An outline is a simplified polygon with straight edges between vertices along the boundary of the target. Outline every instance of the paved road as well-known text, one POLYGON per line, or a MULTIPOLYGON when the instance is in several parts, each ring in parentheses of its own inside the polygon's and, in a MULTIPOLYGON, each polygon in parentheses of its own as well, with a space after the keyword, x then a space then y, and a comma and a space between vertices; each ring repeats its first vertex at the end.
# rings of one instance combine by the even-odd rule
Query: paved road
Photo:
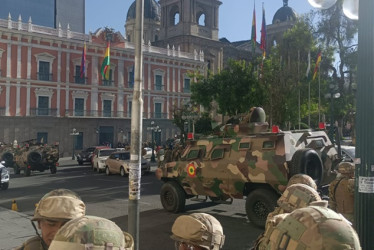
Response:
MULTIPOLYGON (((117 175, 106 176, 92 171, 89 165, 77 166, 74 161, 65 158, 60 160, 60 167, 57 174, 53 175, 48 172, 36 173, 29 177, 12 175, 9 189, 5 191, 0 191, 0 207, 10 209, 12 200, 16 200, 21 217, 32 216, 35 205, 44 194, 55 188, 70 188, 79 194, 87 206, 87 214, 104 217, 115 221, 123 230, 127 230, 128 198, 128 178, 124 178, 117 175)), ((140 249, 173 249, 173 243, 170 237, 170 232, 174 219, 181 214, 172 214, 165 211, 160 203, 159 192, 162 183, 156 179, 153 173, 142 177, 140 207, 140 224, 139 229, 140 249)), ((223 226, 226 239, 224 249, 231 250, 249 249, 253 242, 262 231, 250 224, 247 220, 244 208, 245 200, 234 200, 233 205, 219 204, 208 202, 198 202, 187 200, 185 213, 200 212, 206 212, 215 216, 223 226)), ((21 243, 24 239, 21 235, 17 235, 21 243)), ((9 225, 0 225, 0 227, 10 228, 9 225)), ((16 228, 11 230, 17 230, 17 226, 12 225, 16 228)), ((1 219, 0 223, 5 223, 1 219)))

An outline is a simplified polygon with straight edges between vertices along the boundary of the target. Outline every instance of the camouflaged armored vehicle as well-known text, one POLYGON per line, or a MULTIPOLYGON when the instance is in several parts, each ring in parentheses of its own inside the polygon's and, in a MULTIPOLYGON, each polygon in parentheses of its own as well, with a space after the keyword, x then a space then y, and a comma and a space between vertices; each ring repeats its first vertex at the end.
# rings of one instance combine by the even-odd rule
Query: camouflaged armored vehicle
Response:
POLYGON ((330 182, 335 176, 332 171, 339 161, 337 152, 324 131, 305 131, 301 132, 281 131, 268 132, 268 125, 265 121, 265 112, 260 108, 253 108, 249 115, 241 117, 237 124, 228 124, 223 127, 219 135, 188 141, 179 158, 163 163, 156 171, 156 177, 164 182, 160 192, 161 203, 166 210, 172 212, 179 212, 184 210, 186 198, 194 198, 205 200, 209 197, 213 201, 224 203, 232 203, 233 199, 246 198, 246 212, 249 219, 253 224, 263 227, 269 212, 273 211, 277 200, 286 187, 290 177, 298 173, 305 173, 309 175, 320 185, 330 182))
POLYGON ((13 167, 16 174, 20 174, 22 169, 27 177, 31 174, 31 171, 38 171, 42 172, 49 169, 53 175, 57 172, 58 161, 59 159, 59 150, 58 145, 50 145, 39 143, 34 142, 34 140, 30 140, 25 142, 20 145, 7 145, 1 148, 0 151, 1 158, 5 163, 5 167, 13 167))

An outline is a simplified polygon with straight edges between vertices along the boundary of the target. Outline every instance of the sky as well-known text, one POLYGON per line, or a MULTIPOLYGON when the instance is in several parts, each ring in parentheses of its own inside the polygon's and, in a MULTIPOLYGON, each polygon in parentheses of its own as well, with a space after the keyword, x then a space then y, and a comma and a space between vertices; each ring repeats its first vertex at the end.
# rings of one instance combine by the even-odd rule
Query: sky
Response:
MULTIPOLYGON (((255 1, 256 11, 257 40, 259 41, 262 18, 262 4, 264 4, 266 24, 270 24, 276 11, 283 6, 283 0, 226 0, 221 0, 222 4, 219 9, 219 38, 225 38, 232 42, 251 39, 251 30, 254 2, 255 1)), ((125 30, 124 26, 126 19, 128 9, 135 0, 107 0, 104 2, 101 0, 86 0, 86 33, 93 32, 102 27, 108 27, 112 28, 116 31, 120 31, 124 35, 125 30)), ((303 14, 308 12, 312 9, 307 0, 288 0, 288 6, 294 9, 299 14, 303 14)))

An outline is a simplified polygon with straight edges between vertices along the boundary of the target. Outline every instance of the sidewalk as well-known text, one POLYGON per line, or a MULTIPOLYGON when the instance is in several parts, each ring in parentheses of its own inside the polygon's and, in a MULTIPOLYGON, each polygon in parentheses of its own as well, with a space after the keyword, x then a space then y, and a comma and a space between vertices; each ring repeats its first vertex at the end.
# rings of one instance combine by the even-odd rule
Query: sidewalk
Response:
POLYGON ((31 224, 31 217, 25 214, 0 207, 0 250, 9 250, 15 247, 22 245, 23 242, 29 238, 33 237, 35 235, 35 231, 31 224))

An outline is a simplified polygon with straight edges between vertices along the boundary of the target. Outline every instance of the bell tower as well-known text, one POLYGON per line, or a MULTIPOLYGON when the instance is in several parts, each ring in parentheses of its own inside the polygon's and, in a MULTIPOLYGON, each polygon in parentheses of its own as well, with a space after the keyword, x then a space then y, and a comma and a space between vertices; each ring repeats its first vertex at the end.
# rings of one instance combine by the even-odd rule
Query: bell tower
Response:
POLYGON ((204 53, 204 59, 207 64, 208 70, 214 73, 219 71, 223 65, 223 49, 218 37, 219 23, 219 6, 223 3, 217 0, 160 0, 161 15, 160 40, 153 43, 154 45, 166 48, 167 46, 174 47, 183 51, 193 53, 203 51, 204 53))

